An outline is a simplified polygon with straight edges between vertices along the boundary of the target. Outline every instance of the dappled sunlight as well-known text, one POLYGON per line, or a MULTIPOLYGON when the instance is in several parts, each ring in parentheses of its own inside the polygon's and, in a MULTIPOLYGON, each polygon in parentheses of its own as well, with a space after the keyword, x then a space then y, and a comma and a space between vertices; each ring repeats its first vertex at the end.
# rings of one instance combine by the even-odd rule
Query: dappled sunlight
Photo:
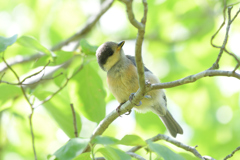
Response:
MULTIPOLYGON (((218 1, 187 0, 183 1, 171 0, 148 0, 146 5, 145 1, 135 0, 131 3, 125 0, 116 1, 88 0, 23 0, 21 1, 2 1, 0 7, 0 160, 19 160, 46 159, 50 160, 56 157, 66 160, 74 159, 89 160, 98 157, 107 157, 111 159, 131 160, 131 156, 126 152, 136 146, 141 147, 132 153, 149 160, 151 152, 152 160, 161 159, 168 160, 167 154, 173 160, 194 160, 202 155, 207 155, 217 159, 222 159, 232 152, 239 145, 240 119, 240 76, 239 67, 233 72, 238 63, 236 59, 224 51, 221 56, 221 47, 240 58, 240 45, 239 16, 228 26, 228 9, 232 19, 238 11, 240 4, 235 5, 231 8, 226 9, 226 21, 224 26, 213 40, 214 47, 211 43, 211 38, 218 29, 223 21, 223 14, 224 0, 218 1), (147 85, 147 90, 164 88, 166 95, 168 109, 179 124, 183 129, 183 134, 172 137, 159 117, 152 112, 142 113, 132 110, 131 114, 118 116, 115 111, 119 103, 110 91, 107 82, 107 73, 100 69, 96 56, 96 49, 106 41, 120 42, 125 41, 125 45, 121 47, 126 55, 135 56, 135 50, 140 51, 144 65, 160 80, 161 84, 147 85), (162 134, 162 139, 145 141, 158 135, 162 134), (226 47, 224 44, 226 32, 230 28, 226 47), (179 147, 176 143, 190 148, 179 147), (195 150, 200 156, 192 154, 195 150), (143 15, 147 15, 146 24, 143 15), (90 138, 92 143, 88 146, 90 138)), ((133 99, 137 97, 152 98, 148 93, 140 89, 133 99)), ((230 160, 239 160, 240 150, 230 160)), ((124 89, 128 89, 134 85, 131 80, 131 85, 127 84, 124 89)), ((143 74, 138 74, 144 85, 143 74)), ((133 74, 129 73, 126 77, 130 79, 133 74)), ((107 54, 113 55, 111 48, 107 54)), ((119 76, 113 83, 123 78, 119 76)), ((134 103, 127 102, 128 107, 134 103)), ((227 5, 234 1, 226 1, 227 5)))

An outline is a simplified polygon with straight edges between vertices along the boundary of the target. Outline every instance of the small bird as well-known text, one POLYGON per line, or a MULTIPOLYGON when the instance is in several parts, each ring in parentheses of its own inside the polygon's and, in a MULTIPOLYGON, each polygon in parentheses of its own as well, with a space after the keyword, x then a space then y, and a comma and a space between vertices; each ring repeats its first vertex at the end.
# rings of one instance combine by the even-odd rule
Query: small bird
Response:
MULTIPOLYGON (((96 52, 96 55, 99 66, 105 71, 107 72, 107 83, 110 90, 114 96, 120 104, 120 106, 128 100, 130 95, 138 90, 139 86, 138 81, 138 77, 135 58, 134 56, 126 55, 125 54, 122 48, 125 42, 124 40, 119 43, 111 42, 106 42, 99 47, 96 52)), ((133 106, 139 112, 143 112, 151 111, 159 116, 162 121, 165 125, 168 130, 173 137, 176 137, 177 134, 183 134, 183 130, 170 113, 167 108, 167 100, 164 91, 161 89, 148 92, 142 100, 140 105, 133 106)), ((157 77, 148 69, 144 66, 144 70, 146 82, 151 83, 160 83, 157 77)))

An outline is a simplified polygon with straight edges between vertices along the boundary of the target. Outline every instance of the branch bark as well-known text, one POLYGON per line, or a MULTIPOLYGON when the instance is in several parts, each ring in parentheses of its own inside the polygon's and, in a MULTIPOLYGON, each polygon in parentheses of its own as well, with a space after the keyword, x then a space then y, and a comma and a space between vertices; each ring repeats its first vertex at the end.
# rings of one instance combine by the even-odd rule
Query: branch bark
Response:
POLYGON ((238 147, 230 154, 226 156, 223 160, 226 160, 232 157, 236 152, 240 150, 240 146, 238 147))
POLYGON ((127 154, 134 158, 138 160, 146 160, 146 159, 139 155, 135 153, 131 152, 126 152, 127 154))
MULTIPOLYGON (((134 27, 138 29, 138 32, 135 47, 135 55, 136 63, 138 74, 139 85, 140 89, 140 93, 143 94, 146 92, 145 81, 144 66, 142 58, 142 45, 144 37, 145 31, 145 23, 146 25, 148 7, 147 2, 146 0, 142 0, 142 1, 144 8, 144 13, 141 22, 138 22, 135 18, 132 7, 132 0, 124 0, 121 2, 125 3, 127 11, 128 18, 130 22, 134 27)), ((139 103, 134 103, 137 104, 139 103)))
MULTIPOLYGON (((136 42, 135 51, 136 62, 137 66, 139 82, 140 87, 137 92, 136 92, 132 101, 133 102, 128 101, 122 105, 118 113, 116 110, 113 111, 102 120, 94 131, 90 139, 90 143, 97 135, 101 135, 108 127, 118 116, 123 114, 131 110, 134 106, 134 104, 138 104, 145 94, 147 88, 145 84, 144 66, 142 61, 141 50, 143 40, 145 31, 145 26, 147 14, 147 1, 143 0, 144 9, 144 13, 143 17, 142 22, 139 22, 135 19, 132 8, 132 0, 123 0, 123 1, 126 5, 128 16, 130 23, 138 29, 138 34, 136 42)), ((90 150, 90 146, 88 145, 83 152, 86 152, 90 150)))
MULTIPOLYGON (((38 58, 42 57, 44 55, 40 53, 36 53, 36 54, 29 56, 25 57, 27 56, 17 56, 13 58, 8 59, 7 61, 10 67, 11 66, 18 64, 23 63, 24 63, 35 60, 38 58)), ((5 63, 3 62, 1 63, 0 64, 0 73, 3 72, 7 69, 9 68, 5 65, 5 63)))
MULTIPOLYGON (((135 52, 135 56, 136 60, 139 79, 139 85, 140 87, 136 93, 132 101, 132 105, 128 100, 121 108, 120 111, 120 115, 132 109, 133 105, 134 104, 138 104, 141 99, 142 99, 146 92, 157 89, 169 88, 174 87, 185 84, 194 82, 199 79, 209 76, 223 76, 234 77, 240 79, 240 74, 236 73, 235 71, 207 70, 201 72, 175 81, 165 83, 153 84, 149 86, 145 84, 144 66, 141 54, 141 49, 145 31, 145 27, 147 16, 147 2, 144 0, 142 1, 144 6, 144 14, 140 23, 135 18, 132 8, 132 0, 121 0, 126 6, 128 18, 131 24, 138 29, 138 33, 136 41, 135 52)), ((107 128, 118 116, 117 112, 114 110, 102 120, 93 133, 90 142, 95 136, 100 135, 104 132, 107 128)), ((164 135, 159 135, 151 140, 159 139, 163 139, 174 144, 179 147, 191 152, 197 157, 204 159, 197 151, 195 147, 191 147, 181 143, 171 138, 164 135)), ((222 46, 217 60, 215 63, 217 66, 228 40, 228 35, 231 23, 229 21, 228 25, 225 38, 222 46)), ((230 15, 231 9, 228 10, 229 20, 231 21, 230 15)), ((217 35, 222 26, 215 34, 212 39, 217 35)), ((84 152, 89 151, 89 145, 84 152)), ((134 150, 130 150, 127 152, 134 152, 134 150)), ((139 149, 139 146, 138 146, 133 149, 139 149)))
POLYGON ((240 61, 236 55, 227 51, 226 47, 229 35, 229 33, 231 25, 240 12, 240 7, 239 9, 233 18, 231 18, 231 11, 233 7, 233 5, 237 4, 240 2, 226 6, 226 1, 224 1, 224 6, 223 15, 224 19, 221 25, 215 34, 212 36, 211 41, 211 45, 216 48, 219 48, 220 50, 217 59, 213 65, 208 69, 219 69, 219 62, 224 51, 234 58, 237 62, 237 66, 235 67, 233 71, 235 72, 240 65, 240 61), (228 21, 226 29, 225 37, 223 41, 222 46, 218 46, 214 44, 213 45, 213 41, 216 36, 225 24, 226 18, 226 8, 227 10, 228 15, 227 17, 228 21))
POLYGON ((157 89, 170 88, 178 86, 185 84, 192 83, 204 77, 219 76, 234 77, 240 80, 240 74, 232 71, 214 70, 206 70, 199 73, 192 75, 186 77, 175 81, 163 83, 153 84, 152 83, 150 91, 151 90, 157 89))
MULTIPOLYGON (((238 58, 236 58, 235 54, 229 54, 234 57, 238 63, 238 64, 233 71, 213 70, 219 67, 218 63, 224 50, 226 53, 227 51, 225 47, 227 43, 230 26, 236 17, 240 11, 239 10, 231 21, 231 8, 228 8, 228 26, 227 26, 225 38, 221 47, 215 46, 212 42, 214 38, 218 33, 225 23, 225 10, 224 13, 224 21, 218 30, 213 36, 211 40, 212 47, 221 48, 217 59, 213 66, 209 69, 193 75, 174 81, 165 83, 151 84, 150 86, 145 84, 144 66, 141 54, 141 49, 145 31, 145 27, 147 16, 147 2, 144 0, 142 1, 144 6, 144 15, 140 23, 135 18, 132 8, 132 0, 121 0, 126 6, 128 18, 131 24, 138 29, 138 33, 136 41, 135 52, 135 56, 136 60, 139 79, 139 85, 140 87, 132 100, 133 104, 132 104, 128 101, 120 108, 120 115, 127 112, 128 110, 132 109, 133 105, 134 104, 138 104, 138 102, 142 99, 146 92, 157 89, 170 88, 185 84, 194 82, 204 77, 219 76, 223 76, 234 77, 240 80, 240 74, 235 72, 237 68, 238 68, 240 64, 238 58)), ((160 134, 150 139, 151 141, 164 140, 192 153, 197 157, 203 160, 214 160, 214 158, 207 156, 202 156, 196 149, 196 147, 192 147, 182 143, 168 136, 160 134)), ((118 116, 117 112, 114 110, 102 120, 93 133, 90 142, 95 136, 100 135, 105 131, 108 127, 118 116)), ((136 146, 125 153, 133 153, 143 146, 136 146)), ((84 152, 89 151, 89 145, 84 152)))
POLYGON ((73 117, 73 120, 74 132, 75 137, 78 137, 78 132, 77 127, 76 116, 73 104, 70 104, 71 109, 73 117))
MULTIPOLYGON (((197 146, 193 147, 187 145, 182 143, 181 142, 166 135, 160 134, 157 135, 147 140, 146 141, 146 142, 150 141, 155 142, 159 140, 164 140, 176 146, 192 153, 197 157, 203 160, 205 159, 201 156, 201 155, 196 149, 197 146)), ((136 146, 127 151, 128 152, 135 152, 143 147, 144 146, 136 146)))
MULTIPOLYGON (((35 147, 35 138, 33 130, 32 118, 34 111, 33 104, 32 104, 27 96, 27 95, 22 85, 20 85, 21 90, 24 96, 24 97, 29 105, 31 110, 31 112, 29 116, 29 121, 31 133, 32 142, 32 146, 34 155, 34 159, 37 160, 37 155, 35 147)), ((3 61, 6 65, 11 71, 14 75, 16 78, 19 84, 20 83, 21 83, 20 79, 18 75, 13 69, 7 62, 4 57, 4 51, 2 54, 2 59, 3 61)))

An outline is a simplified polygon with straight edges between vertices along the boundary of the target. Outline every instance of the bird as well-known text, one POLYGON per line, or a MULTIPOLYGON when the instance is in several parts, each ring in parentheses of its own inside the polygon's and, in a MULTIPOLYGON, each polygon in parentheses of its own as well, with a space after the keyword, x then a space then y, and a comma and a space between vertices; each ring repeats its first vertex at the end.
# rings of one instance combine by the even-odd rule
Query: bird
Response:
MULTIPOLYGON (((96 51, 96 55, 98 63, 101 69, 107 72, 107 82, 109 89, 114 96, 120 104, 118 108, 127 101, 128 101, 130 96, 137 91, 139 87, 137 70, 135 56, 125 55, 123 48, 125 41, 122 41, 119 43, 108 41, 99 46, 96 51)), ((167 101, 166 96, 163 89, 159 89, 157 90, 153 90, 147 93, 142 100, 140 104, 134 106, 133 108, 139 112, 144 113, 148 111, 151 111, 159 116, 165 126, 172 136, 175 137, 179 134, 183 134, 183 130, 182 128, 173 117, 167 108, 167 101)), ((147 68, 144 66, 145 81, 152 84, 155 83, 160 83, 159 79, 147 68)))

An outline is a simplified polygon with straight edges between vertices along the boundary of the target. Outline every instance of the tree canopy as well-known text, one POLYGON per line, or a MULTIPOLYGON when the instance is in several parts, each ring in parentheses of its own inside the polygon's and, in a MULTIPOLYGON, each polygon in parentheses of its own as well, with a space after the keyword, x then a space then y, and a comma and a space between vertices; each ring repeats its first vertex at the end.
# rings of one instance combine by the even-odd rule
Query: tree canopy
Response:
POLYGON ((193 160, 206 155, 218 159, 225 159, 233 152, 231 160, 239 160, 240 154, 240 133, 240 99, 239 94, 240 88, 239 57, 240 53, 239 42, 240 38, 239 3, 233 0, 224 1, 214 0, 161 0, 143 1, 122 0, 118 1, 110 0, 101 1, 91 0, 42 0, 36 1, 26 0, 2 1, 0 7, 0 159, 6 160, 11 159, 21 160, 40 159, 89 159, 93 158, 118 159, 135 159, 176 160, 193 160), (116 118, 115 110, 118 105, 117 101, 107 88, 106 79, 106 72, 102 71, 97 63, 95 53, 98 46, 107 41, 119 42, 123 40, 127 41, 123 48, 126 54, 134 55, 138 53, 142 54, 144 64, 161 80, 162 84, 152 85, 150 89, 165 88, 168 101, 168 108, 183 128, 184 134, 178 135, 176 139, 171 138, 165 127, 157 116, 150 112, 144 114, 136 112, 116 118), (112 118, 112 122, 99 135, 102 123, 108 117, 112 118), (132 19, 138 21, 135 25, 131 20, 131 6, 134 15, 132 19), (139 41, 141 36, 145 37, 143 43, 139 41), (142 29, 136 28, 137 25, 144 26, 142 29), (166 83, 175 81, 177 83, 166 83))

